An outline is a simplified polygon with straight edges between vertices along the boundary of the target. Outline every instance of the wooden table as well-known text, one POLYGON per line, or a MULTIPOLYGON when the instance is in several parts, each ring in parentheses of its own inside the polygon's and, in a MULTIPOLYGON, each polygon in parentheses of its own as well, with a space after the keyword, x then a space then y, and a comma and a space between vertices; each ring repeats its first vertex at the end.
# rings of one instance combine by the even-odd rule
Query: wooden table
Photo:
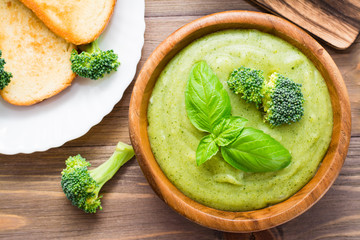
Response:
MULTIPOLYGON (((28 155, 21 154, 12 156, 0 155, 0 238, 7 239, 156 239, 223 239, 222 233, 194 224, 176 213, 156 196, 143 176, 135 158, 125 165, 103 188, 104 197, 102 201, 104 209, 96 214, 86 214, 72 206, 63 193, 60 186, 60 173, 68 156, 80 153, 96 166, 109 157, 118 141, 130 142, 128 132, 128 109, 133 83, 127 90, 122 100, 118 103, 110 114, 103 119, 101 123, 91 129, 85 136, 67 143, 62 147, 28 155)), ((360 239, 360 38, 347 51, 337 51, 326 47, 340 68, 347 86, 352 106, 352 137, 347 158, 339 177, 327 194, 313 207, 303 215, 277 228, 284 239, 360 239)), ((162 0, 146 0, 146 23, 145 44, 138 72, 146 59, 159 43, 175 30, 185 24, 204 15, 220 11, 241 9, 259 11, 263 11, 246 1, 236 0, 184 0, 180 1, 162 0)))

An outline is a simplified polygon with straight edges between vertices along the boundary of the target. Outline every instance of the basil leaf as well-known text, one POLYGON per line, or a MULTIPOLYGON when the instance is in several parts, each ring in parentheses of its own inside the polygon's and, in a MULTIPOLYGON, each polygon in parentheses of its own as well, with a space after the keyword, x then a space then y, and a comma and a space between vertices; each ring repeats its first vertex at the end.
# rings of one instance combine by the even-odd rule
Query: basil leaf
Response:
POLYGON ((185 105, 188 116, 192 124, 200 131, 211 132, 214 127, 222 118, 229 117, 231 113, 231 108, 230 99, 225 89, 211 69, 205 61, 202 61, 195 64, 192 68, 185 92, 185 105))
POLYGON ((219 151, 219 148, 214 141, 214 140, 211 135, 206 135, 208 136, 203 137, 200 142, 197 149, 196 154, 196 162, 198 166, 202 164, 208 160, 213 156, 219 151))
POLYGON ((223 119, 219 124, 215 126, 213 133, 216 137, 215 139, 215 143, 219 146, 226 146, 230 144, 232 142, 238 137, 242 130, 245 126, 247 122, 247 119, 240 117, 232 116, 229 118, 223 119))
POLYGON ((246 172, 262 172, 275 171, 285 167, 291 162, 291 155, 287 149, 269 135, 264 133, 263 131, 248 127, 246 126, 236 140, 227 146, 221 148, 221 152, 224 160, 234 167, 242 170, 246 172))

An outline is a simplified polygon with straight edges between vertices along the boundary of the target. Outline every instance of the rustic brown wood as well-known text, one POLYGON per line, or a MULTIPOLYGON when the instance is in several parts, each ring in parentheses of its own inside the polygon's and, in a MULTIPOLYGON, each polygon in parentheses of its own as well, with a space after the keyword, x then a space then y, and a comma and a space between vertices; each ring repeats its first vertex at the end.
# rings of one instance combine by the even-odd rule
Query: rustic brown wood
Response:
MULTIPOLYGON (((104 198, 102 202, 104 209, 95 215, 85 214, 75 208, 65 199, 59 184, 61 171, 64 167, 64 160, 70 155, 80 153, 96 167, 111 155, 115 145, 119 140, 130 143, 128 131, 128 112, 130 97, 133 86, 132 84, 125 93, 123 98, 103 121, 93 128, 84 136, 68 143, 61 147, 44 152, 26 155, 22 154, 12 156, 0 155, 0 239, 122 239, 126 240, 141 239, 179 240, 188 239, 205 240, 224 239, 222 233, 202 227, 189 221, 172 210, 156 196, 145 179, 135 159, 129 161, 103 189, 104 198)), ((284 224, 277 227, 282 238, 286 240, 321 239, 360 239, 359 227, 360 223, 360 99, 360 39, 357 39, 354 45, 345 51, 337 51, 325 46, 326 49, 334 59, 340 70, 347 86, 352 108, 352 137, 346 161, 335 183, 321 200, 302 215, 284 224)), ((175 30, 187 23, 201 16, 219 11, 240 9, 262 11, 243 0, 184 0, 180 1, 164 0, 146 0, 146 25, 145 42, 142 58, 137 70, 139 70, 156 46, 175 30)))
POLYGON ((231 11, 211 15, 198 19, 184 26, 172 34, 160 44, 145 63, 135 83, 130 103, 129 119, 130 137, 140 166, 145 176, 156 193, 170 206, 180 214, 201 225, 222 231, 237 232, 246 232, 259 231, 277 226, 292 219, 305 211, 321 198, 335 180, 340 171, 345 159, 350 139, 351 123, 350 105, 346 88, 339 70, 325 49, 306 33, 294 25, 280 18, 268 14, 244 11, 231 11), (328 150, 314 178, 297 193, 286 201, 264 209, 245 212, 226 212, 207 207, 196 202, 182 194, 165 176, 157 163, 151 150, 147 132, 147 109, 152 90, 159 75, 169 61, 182 49, 196 39, 213 32, 231 28, 253 28, 273 34, 289 42, 299 48, 307 57, 311 59, 323 76, 329 89, 334 115, 334 123, 332 139, 328 150))
POLYGON ((224 232, 223 237, 224 235, 224 240, 281 240, 283 239, 281 236, 279 232, 276 228, 266 230, 257 232, 247 233, 236 233, 224 232))
POLYGON ((252 0, 256 3, 270 11, 280 15, 297 24, 308 31, 317 36, 332 46, 338 49, 346 49, 354 42, 360 31, 360 1, 346 0, 341 1, 335 0, 285 0, 252 0))

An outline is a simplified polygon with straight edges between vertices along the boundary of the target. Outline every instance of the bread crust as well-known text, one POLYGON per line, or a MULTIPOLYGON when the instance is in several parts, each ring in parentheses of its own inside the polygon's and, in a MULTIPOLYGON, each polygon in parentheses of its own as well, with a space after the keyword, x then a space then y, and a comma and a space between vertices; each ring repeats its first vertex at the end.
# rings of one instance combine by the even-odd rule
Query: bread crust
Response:
POLYGON ((3 0, 0 4, 0 27, 7 35, 0 35, 0 48, 2 51, 2 58, 6 60, 5 70, 13 74, 11 81, 3 90, 0 90, 0 94, 4 100, 14 105, 27 106, 40 102, 57 94, 70 86, 76 74, 72 72, 70 58, 71 52, 76 46, 66 41, 62 38, 56 35, 46 27, 42 21, 38 19, 34 13, 17 0, 3 0))
POLYGON ((22 106, 28 106, 33 105, 37 103, 41 102, 44 100, 54 96, 66 89, 67 87, 71 86, 71 84, 73 80, 76 76, 76 74, 72 74, 66 81, 63 86, 47 94, 40 98, 34 98, 30 100, 26 101, 16 100, 15 98, 11 98, 10 95, 4 94, 4 91, 0 91, 0 94, 3 99, 9 103, 13 105, 22 106))
MULTIPOLYGON (((111 6, 111 11, 107 14, 107 18, 103 22, 100 28, 96 32, 92 32, 89 36, 85 37, 80 36, 73 32, 66 29, 60 24, 53 22, 49 15, 45 13, 41 7, 33 0, 19 0, 34 12, 40 20, 42 20, 49 29, 59 36, 72 43, 76 45, 81 45, 86 44, 92 42, 97 39, 104 30, 109 22, 111 17, 113 13, 116 2, 116 0, 108 0, 112 1, 111 6)), ((72 23, 75 25, 77 23, 72 23)))

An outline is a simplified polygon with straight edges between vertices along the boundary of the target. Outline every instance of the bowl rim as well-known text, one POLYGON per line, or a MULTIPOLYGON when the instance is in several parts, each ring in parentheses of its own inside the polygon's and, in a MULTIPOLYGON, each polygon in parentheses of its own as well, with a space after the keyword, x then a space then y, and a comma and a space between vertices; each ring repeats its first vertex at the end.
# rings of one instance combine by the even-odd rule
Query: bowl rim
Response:
POLYGON ((157 195, 178 213, 199 224, 213 229, 230 232, 247 232, 258 231, 274 227, 293 219, 307 210, 323 196, 334 182, 340 171, 346 157, 351 135, 351 118, 349 97, 341 73, 328 53, 319 43, 303 30, 288 21, 274 15, 258 12, 237 10, 221 12, 205 16, 188 23, 167 37, 153 52, 142 67, 135 83, 131 98, 129 110, 129 124, 130 138, 133 145, 138 162, 146 178, 157 195), (149 98, 158 75, 175 54, 196 39, 216 31, 236 28, 247 28, 255 29, 272 34, 283 39, 299 49, 313 62, 324 78, 331 96, 334 121, 332 138, 327 152, 315 175, 303 188, 286 200, 271 206, 256 210, 241 212, 222 211, 202 205, 184 195, 169 181, 157 163, 151 150, 147 132, 147 110, 149 98), (203 29, 208 29, 208 33, 201 33, 203 29))

